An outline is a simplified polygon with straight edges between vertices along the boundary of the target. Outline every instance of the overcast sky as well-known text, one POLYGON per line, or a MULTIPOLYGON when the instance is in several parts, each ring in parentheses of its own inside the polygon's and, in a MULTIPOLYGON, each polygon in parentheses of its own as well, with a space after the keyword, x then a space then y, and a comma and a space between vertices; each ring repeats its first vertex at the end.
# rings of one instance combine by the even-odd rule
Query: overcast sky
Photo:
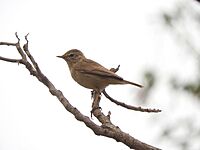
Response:
MULTIPOLYGON (((185 67, 190 67, 192 71, 187 72, 187 77, 192 76, 195 70, 193 63, 184 59, 186 56, 179 51, 174 52, 175 47, 173 41, 168 36, 160 24, 159 15, 162 10, 170 10, 179 0, 142 0, 138 1, 128 0, 124 1, 120 0, 103 0, 99 1, 89 0, 80 1, 76 0, 51 0, 1 0, 0 5, 0 41, 17 42, 14 33, 17 31, 22 40, 27 33, 30 33, 29 38, 30 43, 29 48, 44 73, 53 83, 58 89, 62 90, 67 99, 84 114, 89 116, 91 108, 90 90, 83 88, 73 81, 69 73, 67 65, 64 61, 55 57, 61 55, 68 50, 74 48, 82 50, 87 57, 95 60, 108 68, 115 67, 119 64, 121 65, 119 75, 128 80, 144 84, 141 76, 144 70, 153 69, 158 71, 158 75, 166 75, 184 71, 184 67, 180 69, 183 59, 185 63, 185 67), (179 63, 176 61, 178 56, 180 59, 179 63)), ((69 147, 72 149, 83 149, 94 150, 110 149, 121 150, 129 149, 128 147, 111 139, 97 136, 82 123, 79 122, 68 112, 64 108, 56 98, 50 95, 46 87, 40 83, 33 77, 29 73, 22 65, 13 64, 1 61, 0 63, 1 73, 0 84, 0 149, 3 150, 52 150, 56 149, 61 150, 65 150, 69 147)), ((135 112, 121 108, 110 102, 103 97, 101 103, 102 110, 107 113, 110 109, 112 113, 111 118, 113 122, 123 130, 142 141, 165 149, 167 146, 159 143, 158 139, 155 138, 158 130, 154 124, 147 121, 153 118, 156 120, 161 115, 167 116, 164 111, 162 114, 151 114, 135 112)), ((109 93, 114 97, 124 100, 124 102, 133 104, 133 94, 136 99, 140 89, 128 85, 126 86, 112 86, 108 88, 109 93)), ((149 107, 164 109, 168 103, 164 85, 167 81, 163 79, 163 86, 158 89, 157 95, 153 97, 149 107), (162 97, 162 101, 158 99, 162 97)), ((19 55, 14 47, 0 46, 0 55, 13 58, 19 58, 19 55)))

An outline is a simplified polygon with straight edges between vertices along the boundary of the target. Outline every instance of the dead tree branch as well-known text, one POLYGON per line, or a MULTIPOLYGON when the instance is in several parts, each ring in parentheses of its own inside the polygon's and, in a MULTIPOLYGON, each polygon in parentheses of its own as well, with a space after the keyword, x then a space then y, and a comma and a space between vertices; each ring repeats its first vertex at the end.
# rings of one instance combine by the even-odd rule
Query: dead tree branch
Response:
POLYGON ((58 90, 42 72, 39 67, 39 66, 31 54, 28 48, 28 42, 29 42, 27 38, 28 35, 25 36, 26 42, 23 47, 24 48, 21 48, 20 43, 20 39, 16 33, 15 35, 18 40, 18 43, 0 42, 0 45, 15 46, 18 51, 21 57, 21 59, 14 59, 2 57, 0 57, 0 60, 8 62, 16 63, 25 65, 26 69, 27 68, 31 75, 35 76, 40 82, 47 86, 47 87, 52 95, 57 97, 60 102, 62 103, 66 110, 73 114, 78 121, 84 122, 86 126, 90 128, 96 135, 99 135, 107 137, 114 139, 118 142, 122 142, 123 143, 132 149, 139 150, 160 150, 160 149, 147 144, 140 141, 136 139, 127 133, 123 132, 119 127, 111 123, 110 116, 110 111, 107 116, 102 113, 99 104, 101 96, 100 93, 94 93, 94 101, 92 107, 92 112, 95 117, 100 121, 102 125, 100 126, 94 123, 89 117, 84 115, 75 107, 71 105, 69 101, 68 101, 60 90, 58 90), (30 60, 27 59, 28 56, 30 60))
POLYGON ((118 101, 114 99, 110 96, 108 94, 105 90, 105 88, 102 93, 106 96, 105 97, 109 99, 109 100, 117 105, 119 105, 123 107, 128 109, 142 112, 146 112, 151 113, 152 112, 157 113, 162 111, 158 109, 143 108, 139 106, 139 107, 129 105, 122 102, 118 101))
MULTIPOLYGON (((142 112, 148 112, 148 113, 152 112, 157 113, 162 111, 158 109, 143 108, 139 106, 139 107, 129 105, 122 102, 116 100, 109 95, 105 90, 105 88, 102 92, 107 99, 109 99, 109 100, 117 105, 121 106, 128 109, 142 112)), ((114 73, 118 71, 120 66, 119 64, 117 68, 111 68, 110 71, 114 72, 114 73)))

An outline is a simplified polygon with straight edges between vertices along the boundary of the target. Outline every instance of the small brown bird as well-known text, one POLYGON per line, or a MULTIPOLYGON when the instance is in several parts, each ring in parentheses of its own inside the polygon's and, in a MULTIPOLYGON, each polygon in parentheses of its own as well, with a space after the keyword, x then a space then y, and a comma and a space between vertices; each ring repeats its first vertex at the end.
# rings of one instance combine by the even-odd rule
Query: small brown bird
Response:
POLYGON ((113 72, 107 69, 98 63, 92 60, 86 58, 83 53, 79 50, 75 49, 74 49, 67 51, 64 55, 56 57, 62 58, 66 61, 69 67, 70 72, 72 77, 77 83, 86 88, 92 89, 96 91, 100 92, 105 89, 108 85, 113 84, 131 84, 140 87, 140 88, 143 87, 142 85, 125 80, 124 79, 113 72))

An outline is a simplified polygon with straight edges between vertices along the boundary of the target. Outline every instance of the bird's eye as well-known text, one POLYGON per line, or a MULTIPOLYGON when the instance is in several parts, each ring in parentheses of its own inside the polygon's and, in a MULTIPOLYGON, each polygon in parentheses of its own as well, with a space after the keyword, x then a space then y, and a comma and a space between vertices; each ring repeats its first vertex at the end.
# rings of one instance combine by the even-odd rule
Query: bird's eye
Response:
POLYGON ((72 53, 68 55, 70 56, 68 57, 72 58, 76 55, 72 53))

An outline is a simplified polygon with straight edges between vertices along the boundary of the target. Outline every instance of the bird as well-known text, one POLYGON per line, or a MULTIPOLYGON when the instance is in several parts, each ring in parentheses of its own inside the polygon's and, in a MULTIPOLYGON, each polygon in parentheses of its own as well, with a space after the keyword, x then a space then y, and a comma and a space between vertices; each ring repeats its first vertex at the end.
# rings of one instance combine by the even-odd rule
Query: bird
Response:
POLYGON ((84 54, 80 50, 76 49, 71 49, 62 55, 57 57, 64 59, 67 63, 72 77, 78 84, 86 88, 91 89, 97 92, 102 92, 108 85, 121 84, 130 84, 141 88, 144 87, 140 84, 139 84, 132 82, 126 80, 116 74, 103 66, 100 64, 90 59, 86 58, 84 54))

